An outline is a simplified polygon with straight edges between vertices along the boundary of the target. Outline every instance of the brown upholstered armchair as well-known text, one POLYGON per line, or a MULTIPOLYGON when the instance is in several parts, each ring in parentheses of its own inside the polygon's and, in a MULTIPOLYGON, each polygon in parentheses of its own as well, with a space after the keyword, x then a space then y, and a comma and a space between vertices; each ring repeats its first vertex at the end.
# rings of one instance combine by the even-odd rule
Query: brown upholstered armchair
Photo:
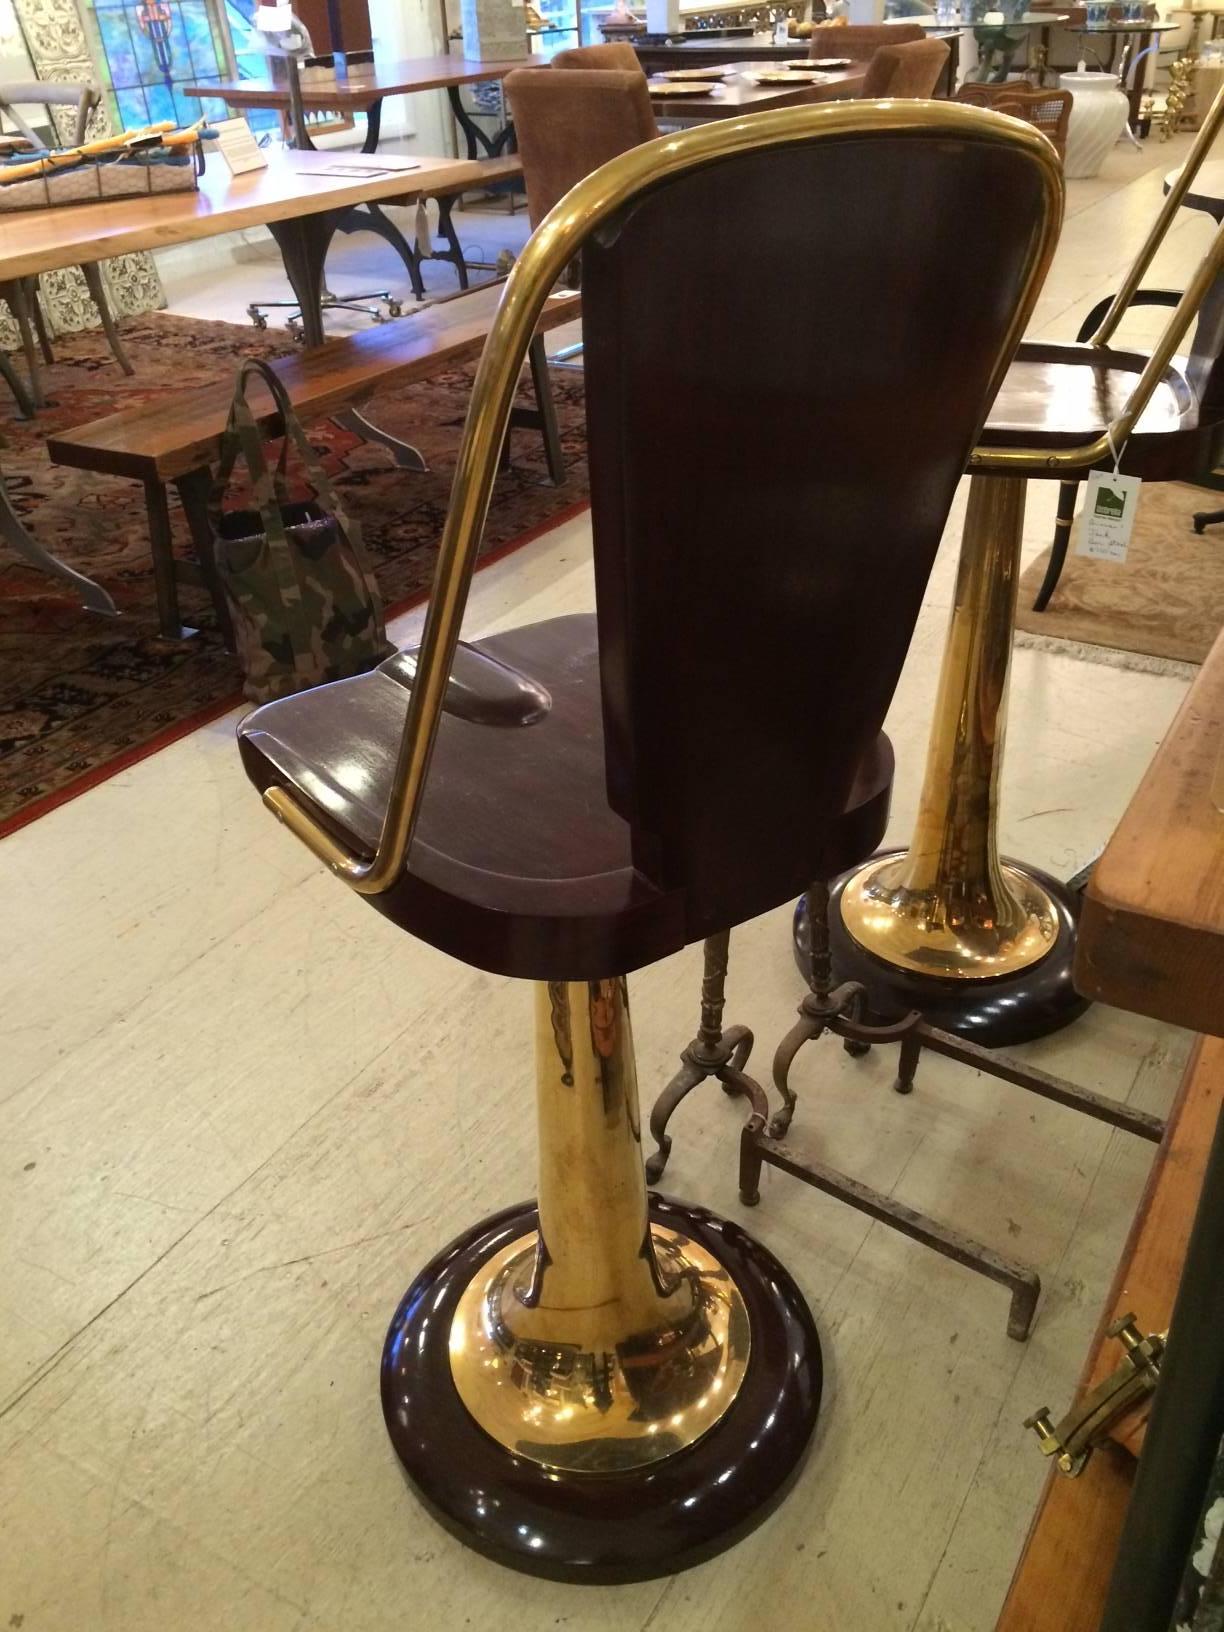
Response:
MULTIPOLYGON (((467 1544, 518 1570, 608 1584, 675 1572, 729 1547, 781 1499, 797 1473, 819 1411, 822 1360, 814 1321, 786 1268, 734 1222, 646 1191, 625 974, 704 937, 717 938, 876 847, 886 822, 893 754, 882 729, 961 472, 1034 303, 1057 238, 1063 180, 1051 147, 1028 126, 956 104, 849 101, 711 123, 626 152, 582 181, 535 230, 510 276, 476 377, 419 655, 255 709, 239 728, 244 765, 268 807, 329 869, 392 923, 472 966, 533 982, 540 1197, 471 1226, 416 1276, 391 1322, 381 1368, 384 1421, 409 1478, 435 1515, 467 1544), (519 371, 550 289, 579 253, 583 260, 596 614, 547 619, 463 646, 460 627, 519 371), (838 303, 792 300, 803 281, 852 287, 871 324, 848 324, 838 303), (884 240, 905 244, 906 277, 877 248, 884 240), (834 727, 813 736, 813 700, 834 727), (743 277, 743 242, 754 244, 752 278, 743 277)), ((478 1109, 480 1085, 433 1074, 434 1116, 459 1097, 478 1109)), ((739 1070, 727 1079, 764 1116, 764 1091, 739 1070)), ((281 1363, 310 1365, 308 1344, 281 1363)))
POLYGON ((902 44, 881 46, 871 57, 860 93, 864 99, 883 98, 902 98, 925 99, 932 97, 950 59, 949 47, 940 39, 925 39, 902 44))
MULTIPOLYGON (((513 114, 532 226, 538 225, 570 188, 610 159, 659 135, 645 77, 636 63, 632 69, 572 68, 520 69, 508 75, 504 87, 513 114)), ((617 46, 588 48, 592 50, 622 50, 617 46)))
POLYGON ((814 58, 829 57, 846 57, 856 62, 869 61, 880 47, 922 42, 927 38, 924 29, 914 24, 880 24, 819 27, 815 29, 810 38, 809 55, 814 58))
POLYGON ((1019 82, 1006 82, 999 84, 970 82, 963 85, 957 90, 957 100, 972 105, 982 106, 1025 120, 1041 130, 1054 145, 1061 159, 1065 160, 1066 140, 1073 95, 1067 90, 1038 88, 1019 82))
POLYGON ((611 42, 567 49, 556 52, 550 61, 553 68, 588 70, 614 70, 643 72, 636 51, 632 45, 626 42, 611 42))

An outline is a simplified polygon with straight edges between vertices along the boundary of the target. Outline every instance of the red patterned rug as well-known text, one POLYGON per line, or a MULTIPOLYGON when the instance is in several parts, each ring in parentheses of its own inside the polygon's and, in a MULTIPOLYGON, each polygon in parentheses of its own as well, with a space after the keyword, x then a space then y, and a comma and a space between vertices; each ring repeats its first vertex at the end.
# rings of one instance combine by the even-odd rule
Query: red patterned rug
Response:
MULTIPOLYGON (((239 703, 241 676, 219 637, 211 605, 203 592, 181 590, 184 619, 202 632, 189 643, 159 638, 142 492, 134 482, 51 466, 43 446, 45 437, 135 403, 226 378, 243 354, 278 355, 289 349, 284 338, 226 324, 154 314, 123 323, 123 337, 137 373, 126 379, 115 365, 100 334, 89 333, 57 341, 57 362, 44 372, 49 407, 29 423, 14 417, 0 382, 0 470, 15 508, 38 541, 107 588, 123 615, 114 621, 83 613, 68 587, 19 562, 0 544, 0 837, 239 703)), ((376 398, 370 413, 376 422, 420 447, 432 467, 427 476, 398 470, 384 450, 327 421, 307 427, 313 445, 360 523, 388 609, 396 613, 425 598, 431 578, 473 374, 465 367, 376 398)), ((560 489, 547 484, 541 439, 525 431, 513 436, 513 467, 498 478, 482 548, 482 565, 576 513, 587 497, 581 375, 567 372, 552 380, 570 478, 560 489)), ((189 554, 184 517, 173 511, 177 546, 189 554)))

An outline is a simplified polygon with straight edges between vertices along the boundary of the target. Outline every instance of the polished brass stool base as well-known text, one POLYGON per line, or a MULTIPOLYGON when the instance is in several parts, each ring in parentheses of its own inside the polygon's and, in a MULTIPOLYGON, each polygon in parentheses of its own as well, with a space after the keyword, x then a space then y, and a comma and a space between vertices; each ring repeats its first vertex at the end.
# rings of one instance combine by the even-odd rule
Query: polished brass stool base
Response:
POLYGON ((822 1371, 819 1339, 802 1296, 781 1265, 737 1225, 647 1194, 626 982, 609 980, 541 982, 535 990, 539 1165, 539 1204, 515 1207, 468 1230, 416 1277, 392 1321, 381 1366, 384 1417, 395 1449, 416 1490, 444 1525, 477 1550, 519 1570, 572 1581, 620 1582, 673 1573, 725 1549, 762 1519, 782 1497, 802 1462, 819 1410, 822 1371))
MULTIPOLYGON (((833 982, 854 981, 864 987, 866 1012, 877 1022, 890 1023, 917 1009, 929 1025, 990 1048, 1007 1048, 1051 1034, 1077 1019, 1090 1005, 1072 985, 1075 927, 1078 916, 1078 895, 1054 877, 1027 864, 1006 860, 1003 867, 1008 876, 1020 875, 1037 900, 1047 903, 1049 931, 1044 953, 1004 974, 950 977, 923 973, 913 967, 881 958, 866 947, 847 924, 842 907, 847 888, 854 889, 862 870, 841 876, 830 887, 829 926, 833 982)), ((806 979, 810 965, 806 900, 797 903, 793 928, 795 961, 806 979)))
MULTIPOLYGON (((382 1405, 389 1435, 411 1483, 432 1514, 461 1541, 502 1564, 528 1573, 566 1581, 613 1584, 670 1574, 706 1560, 741 1539, 779 1503, 798 1473, 815 1425, 822 1386, 820 1342, 802 1295, 779 1262, 738 1226, 699 1209, 651 1197, 649 1211, 657 1246, 681 1237, 698 1256, 718 1263, 721 1286, 735 1288, 751 1338, 751 1355, 732 1404, 693 1444, 627 1471, 615 1471, 621 1450, 636 1460, 641 1442, 631 1432, 621 1445, 605 1439, 590 1466, 557 1467, 507 1449, 476 1424, 456 1389, 449 1343, 456 1315, 504 1254, 529 1245, 539 1217, 531 1204, 508 1209, 465 1233, 422 1271, 405 1296, 389 1329, 382 1364, 382 1405)), ((624 1376, 633 1378, 632 1357, 625 1356, 624 1376)))

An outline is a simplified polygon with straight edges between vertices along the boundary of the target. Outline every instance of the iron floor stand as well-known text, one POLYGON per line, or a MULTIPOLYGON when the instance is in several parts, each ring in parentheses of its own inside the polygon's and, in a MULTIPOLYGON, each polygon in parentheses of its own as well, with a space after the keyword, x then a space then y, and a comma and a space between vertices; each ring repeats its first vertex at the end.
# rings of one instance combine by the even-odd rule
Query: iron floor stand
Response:
POLYGON ((799 1021, 781 1041, 773 1060, 773 1078, 783 1103, 771 1118, 766 1093, 744 1070, 753 1040, 746 1028, 722 1029, 729 936, 725 933, 706 940, 700 1028, 694 1041, 682 1052, 682 1067, 656 1103, 649 1124, 658 1147, 646 1166, 650 1180, 657 1183, 671 1150, 666 1124, 679 1104, 701 1081, 714 1076, 729 1094, 748 1098, 752 1109, 741 1133, 739 1180, 741 1202, 750 1206, 759 1204, 762 1165, 775 1167, 1011 1290, 1007 1335, 1022 1342, 1029 1334, 1042 1284, 1035 1270, 825 1164, 798 1155, 785 1142, 797 1104, 788 1073, 802 1046, 828 1032, 841 1038, 848 1053, 861 1057, 874 1045, 897 1042, 901 1047, 894 1090, 903 1096, 912 1092, 922 1049, 938 1053, 1150 1141, 1160 1142, 1164 1121, 933 1026, 915 1010, 888 1024, 870 1023, 865 987, 853 980, 832 986, 827 883, 817 882, 805 897, 811 927, 809 989, 799 1008, 799 1021))

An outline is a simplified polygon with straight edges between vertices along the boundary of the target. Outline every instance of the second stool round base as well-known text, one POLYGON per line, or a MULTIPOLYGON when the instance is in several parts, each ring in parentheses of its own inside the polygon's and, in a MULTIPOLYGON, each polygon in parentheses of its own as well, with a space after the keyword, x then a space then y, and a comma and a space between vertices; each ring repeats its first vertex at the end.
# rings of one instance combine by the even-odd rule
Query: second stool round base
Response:
MULTIPOLYGON (((1077 1019, 1090 1005, 1073 987, 1072 979, 1078 899, 1066 885, 1040 869, 1006 858, 1008 865, 1023 872, 1043 887, 1055 907, 1058 931, 1053 947, 1040 961, 1016 973, 982 979, 954 979, 920 975, 889 963, 863 948, 846 929, 840 910, 841 894, 852 872, 839 877, 830 887, 829 930, 833 985, 854 980, 866 987, 869 1019, 886 1024, 918 1009, 929 1024, 986 1047, 1012 1047, 1053 1033, 1077 1019)), ((796 907, 793 926, 794 954, 799 971, 807 980, 809 965, 806 901, 802 897, 796 907)))
POLYGON ((507 1209, 464 1233, 423 1270, 405 1295, 388 1330, 381 1371, 384 1416, 394 1448, 418 1494, 440 1522, 467 1545, 510 1567, 552 1579, 609 1584, 669 1575, 710 1558, 744 1536, 778 1504, 798 1472, 818 1415, 822 1382, 820 1342, 802 1294, 777 1260, 737 1225, 696 1208, 650 1196, 651 1222, 690 1237, 718 1259, 739 1288, 747 1309, 752 1345, 747 1371, 734 1402, 717 1424, 691 1446, 636 1473, 607 1474, 549 1469, 501 1447, 468 1414, 453 1383, 448 1345, 452 1318, 465 1289, 499 1251, 537 1226, 534 1203, 507 1209))

